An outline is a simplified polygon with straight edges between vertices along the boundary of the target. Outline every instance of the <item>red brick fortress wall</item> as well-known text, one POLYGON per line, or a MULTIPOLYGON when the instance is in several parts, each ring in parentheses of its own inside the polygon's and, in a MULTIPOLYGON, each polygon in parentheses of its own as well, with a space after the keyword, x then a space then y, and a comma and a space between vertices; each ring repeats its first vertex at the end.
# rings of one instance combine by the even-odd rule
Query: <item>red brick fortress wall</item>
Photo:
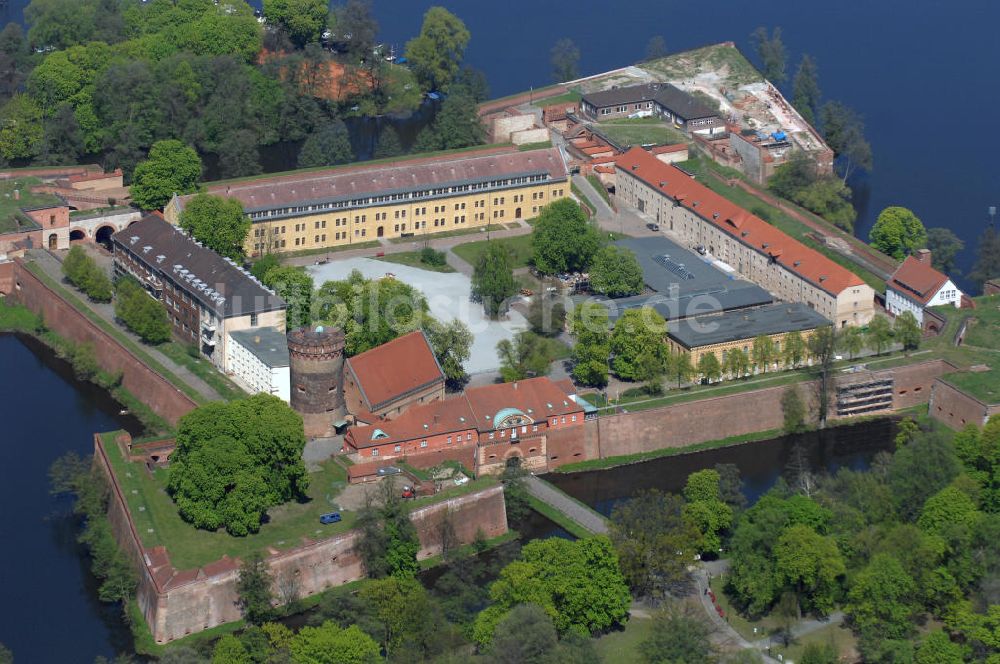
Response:
POLYGON ((27 268, 22 260, 18 259, 14 262, 13 274, 14 286, 10 297, 42 317, 46 326, 60 336, 76 343, 88 343, 93 345, 98 363, 104 371, 111 373, 122 372, 124 388, 139 398, 157 414, 174 425, 184 415, 198 405, 165 378, 148 366, 42 282, 27 268))

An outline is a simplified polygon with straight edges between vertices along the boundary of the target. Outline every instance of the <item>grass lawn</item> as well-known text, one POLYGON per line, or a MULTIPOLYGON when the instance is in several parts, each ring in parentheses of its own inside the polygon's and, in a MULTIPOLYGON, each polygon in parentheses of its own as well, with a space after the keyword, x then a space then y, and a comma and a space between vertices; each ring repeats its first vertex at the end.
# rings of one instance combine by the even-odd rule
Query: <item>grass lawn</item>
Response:
POLYGON ((138 532, 146 547, 163 545, 167 547, 173 565, 179 569, 195 568, 218 559, 224 554, 234 557, 241 556, 269 547, 287 549, 300 544, 303 537, 327 536, 349 530, 355 521, 355 513, 342 512, 344 519, 339 524, 323 525, 318 522, 319 515, 336 508, 335 498, 346 485, 346 470, 332 460, 325 463, 319 471, 311 474, 307 500, 301 503, 290 503, 268 510, 269 520, 257 534, 244 537, 232 537, 222 530, 215 532, 200 530, 182 520, 165 489, 168 471, 159 468, 152 477, 141 463, 128 463, 122 456, 112 434, 102 434, 105 448, 126 498, 138 532))
POLYGON ((158 346, 157 349, 176 363, 185 367, 200 378, 225 400, 232 400, 246 397, 247 393, 216 368, 213 364, 201 356, 193 357, 184 345, 176 341, 171 341, 158 346))
POLYGON ((609 206, 611 205, 610 197, 606 187, 605 186, 596 175, 587 175, 586 179, 602 197, 609 206))
POLYGON ((497 243, 508 248, 512 256, 512 268, 515 269, 528 266, 532 255, 532 235, 528 234, 513 237, 470 242, 456 246, 452 249, 454 253, 471 265, 474 266, 478 264, 479 258, 490 242, 497 243))
MULTIPOLYGON (((460 236, 473 234, 486 233, 486 227, 475 227, 473 228, 462 228, 453 230, 436 232, 428 231, 407 237, 389 238, 389 242, 393 244, 416 243, 440 238, 460 236)), ((503 228, 503 224, 494 224, 491 226, 495 229, 503 228)))
POLYGON ((627 622, 622 630, 609 632, 597 638, 595 642, 595 648, 602 661, 620 664, 645 664, 648 660, 639 653, 639 645, 652 635, 655 622, 650 618, 633 617, 627 622))
POLYGON ((8 332, 15 332, 34 333, 42 322, 42 319, 24 306, 11 302, 7 302, 5 297, 0 296, 0 330, 8 332))
POLYGON ((25 227, 32 228, 37 228, 38 224, 19 211, 23 208, 34 208, 62 204, 61 200, 52 194, 35 194, 30 191, 30 187, 42 183, 39 179, 31 177, 24 177, 0 182, 0 233, 15 231, 25 227), (16 189, 19 193, 19 199, 14 198, 13 193, 16 189))
POLYGON ((53 280, 39 267, 33 262, 26 262, 27 268, 46 285, 54 291, 62 295, 64 299, 98 327, 116 339, 121 345, 129 350, 149 367, 158 373, 198 404, 206 403, 206 399, 189 385, 171 372, 136 343, 131 340, 118 328, 94 312, 71 291, 53 280))
POLYGON ((560 95, 547 97, 535 100, 531 104, 538 107, 544 107, 564 103, 569 105, 579 101, 582 96, 580 92, 572 90, 560 95))
POLYGON ((632 120, 627 119, 602 123, 594 126, 594 129, 604 134, 614 142, 628 146, 656 144, 655 145, 686 143, 686 137, 681 131, 657 119, 641 118, 632 120))
POLYGON ((430 265, 421 261, 421 252, 417 251, 407 251, 409 252, 391 253, 377 259, 378 260, 417 268, 442 273, 452 273, 456 271, 448 264, 440 265, 430 265))
POLYGON ((811 644, 819 644, 832 643, 842 661, 855 661, 857 650, 857 641, 850 629, 840 624, 826 626, 793 641, 787 648, 781 647, 772 648, 772 656, 782 655, 785 661, 799 662, 807 646, 811 644))
POLYGON ((991 404, 1000 402, 1000 295, 973 297, 976 304, 975 310, 959 310, 949 306, 935 307, 934 311, 947 318, 947 324, 939 336, 924 340, 921 348, 958 366, 960 371, 944 375, 942 379, 985 403, 991 404), (963 345, 955 347, 954 340, 964 320, 968 323, 963 345), (986 371, 964 371, 974 365, 986 365, 990 369, 986 371))

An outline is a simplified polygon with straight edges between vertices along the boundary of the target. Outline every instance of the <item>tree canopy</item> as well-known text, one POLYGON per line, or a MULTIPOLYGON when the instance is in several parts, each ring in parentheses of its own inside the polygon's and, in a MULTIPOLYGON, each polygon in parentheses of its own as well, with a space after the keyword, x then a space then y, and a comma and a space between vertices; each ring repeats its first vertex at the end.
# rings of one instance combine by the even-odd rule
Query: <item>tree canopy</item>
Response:
POLYGON ((139 283, 130 277, 118 280, 115 287, 115 316, 129 329, 136 334, 145 342, 151 344, 159 344, 170 340, 171 336, 170 318, 163 303, 151 297, 139 283))
POLYGON ((613 355, 612 366, 617 375, 626 380, 649 380, 657 375, 661 376, 666 373, 666 364, 669 352, 665 343, 667 323, 655 310, 649 307, 625 310, 616 322, 610 338, 610 348, 613 355))
POLYGON ((405 49, 405 54, 423 90, 442 90, 447 91, 460 70, 465 49, 471 36, 464 23, 456 16, 443 7, 435 6, 428 9, 424 16, 420 34, 408 42, 405 49))
POLYGON ((815 61, 807 53, 803 55, 793 80, 792 104, 809 124, 815 125, 818 118, 821 99, 822 95, 818 83, 818 71, 815 61))
POLYGON ((302 459, 305 442, 301 417, 279 398, 266 394, 258 394, 247 398, 226 403, 214 402, 198 407, 180 419, 176 437, 177 448, 172 456, 168 487, 182 517, 197 527, 212 530, 224 527, 231 535, 242 536, 259 530, 262 518, 267 509, 303 494, 309 482, 302 459))
POLYGON ((781 37, 781 27, 775 27, 769 35, 767 29, 763 26, 757 28, 751 35, 751 41, 761 64, 761 71, 764 77, 776 85, 783 83, 786 78, 786 71, 787 53, 781 37))
POLYGON ((495 319, 501 317, 509 309, 509 299, 517 293, 517 286, 513 274, 510 252, 503 244, 495 242, 488 244, 474 267, 472 279, 472 296, 475 301, 481 302, 487 317, 495 319))
POLYGON ((925 247, 928 240, 927 233, 921 220, 911 211, 906 208, 896 206, 892 206, 884 209, 879 215, 870 233, 871 246, 897 260, 902 260, 908 255, 912 254, 916 249, 925 247))
POLYGON ((312 296, 314 288, 313 278, 302 267, 284 266, 276 266, 269 269, 261 279, 262 283, 275 291, 287 303, 286 316, 286 328, 292 330, 310 325, 312 318, 312 296))
POLYGON ((585 270, 591 263, 600 246, 600 237, 595 227, 589 223, 578 203, 570 199, 561 199, 543 207, 537 218, 535 228, 532 234, 533 263, 537 270, 545 274, 553 274, 585 270))
POLYGON ((953 272, 955 268, 955 258, 964 248, 964 241, 948 228, 936 227, 926 228, 927 238, 927 247, 932 253, 932 264, 934 268, 946 274, 953 272))
POLYGON ((637 294, 642 291, 644 284, 642 270, 634 254, 631 250, 613 245, 609 245, 598 250, 593 259, 589 272, 591 289, 595 292, 612 297, 623 297, 637 294))
POLYGON ((579 68, 580 52, 579 48, 573 40, 568 38, 561 38, 555 42, 550 52, 550 60, 552 68, 552 77, 557 82, 564 82, 576 79, 579 75, 579 68))
POLYGON ((180 226, 196 240, 221 255, 240 261, 244 256, 244 245, 251 226, 251 220, 245 215, 242 205, 238 200, 201 193, 187 201, 180 216, 180 226))
POLYGON ((281 28, 287 33, 292 42, 301 47, 310 42, 318 41, 327 24, 328 6, 327 0, 264 0, 263 5, 264 15, 268 22, 281 28))
POLYGON ((342 120, 336 119, 321 126, 308 136, 299 153, 297 164, 299 168, 311 168, 345 163, 355 160, 347 129, 342 120))
POLYGON ((144 209, 149 210, 163 207, 174 194, 183 195, 194 191, 202 173, 201 160, 195 150, 178 140, 171 139, 157 142, 151 148, 147 159, 136 166, 131 185, 131 197, 134 203, 144 209))

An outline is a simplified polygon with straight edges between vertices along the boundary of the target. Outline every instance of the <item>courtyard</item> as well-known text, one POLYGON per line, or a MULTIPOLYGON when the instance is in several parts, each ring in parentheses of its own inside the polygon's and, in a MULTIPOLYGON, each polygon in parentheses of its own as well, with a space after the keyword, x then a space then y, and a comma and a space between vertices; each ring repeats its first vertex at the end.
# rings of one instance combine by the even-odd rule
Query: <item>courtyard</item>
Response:
POLYGON ((471 278, 461 273, 441 273, 399 264, 392 264, 368 258, 357 257, 307 267, 317 286, 329 280, 345 280, 353 270, 357 270, 366 278, 381 278, 390 274, 420 291, 427 301, 431 315, 443 322, 458 319, 468 326, 474 337, 470 357, 465 366, 469 374, 492 372, 499 368, 499 360, 496 350, 497 343, 504 339, 512 339, 515 334, 528 328, 527 322, 522 314, 512 309, 504 320, 492 321, 486 318, 481 305, 471 300, 471 278))

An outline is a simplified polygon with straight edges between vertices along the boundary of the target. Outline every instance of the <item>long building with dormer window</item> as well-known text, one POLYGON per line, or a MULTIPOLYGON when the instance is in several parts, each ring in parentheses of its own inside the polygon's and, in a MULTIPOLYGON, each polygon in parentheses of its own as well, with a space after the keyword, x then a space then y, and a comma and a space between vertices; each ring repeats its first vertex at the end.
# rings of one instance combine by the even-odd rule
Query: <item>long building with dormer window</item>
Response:
MULTIPOLYGON (((507 148, 493 151, 404 160, 376 165, 361 165, 210 185, 208 193, 238 200, 253 223, 244 248, 249 255, 306 251, 368 243, 374 240, 427 235, 441 232, 500 225, 536 216, 544 205, 570 195, 568 172, 560 151, 556 148, 522 151, 507 148)), ((175 196, 164 209, 165 218, 176 225, 190 196, 175 196)))

